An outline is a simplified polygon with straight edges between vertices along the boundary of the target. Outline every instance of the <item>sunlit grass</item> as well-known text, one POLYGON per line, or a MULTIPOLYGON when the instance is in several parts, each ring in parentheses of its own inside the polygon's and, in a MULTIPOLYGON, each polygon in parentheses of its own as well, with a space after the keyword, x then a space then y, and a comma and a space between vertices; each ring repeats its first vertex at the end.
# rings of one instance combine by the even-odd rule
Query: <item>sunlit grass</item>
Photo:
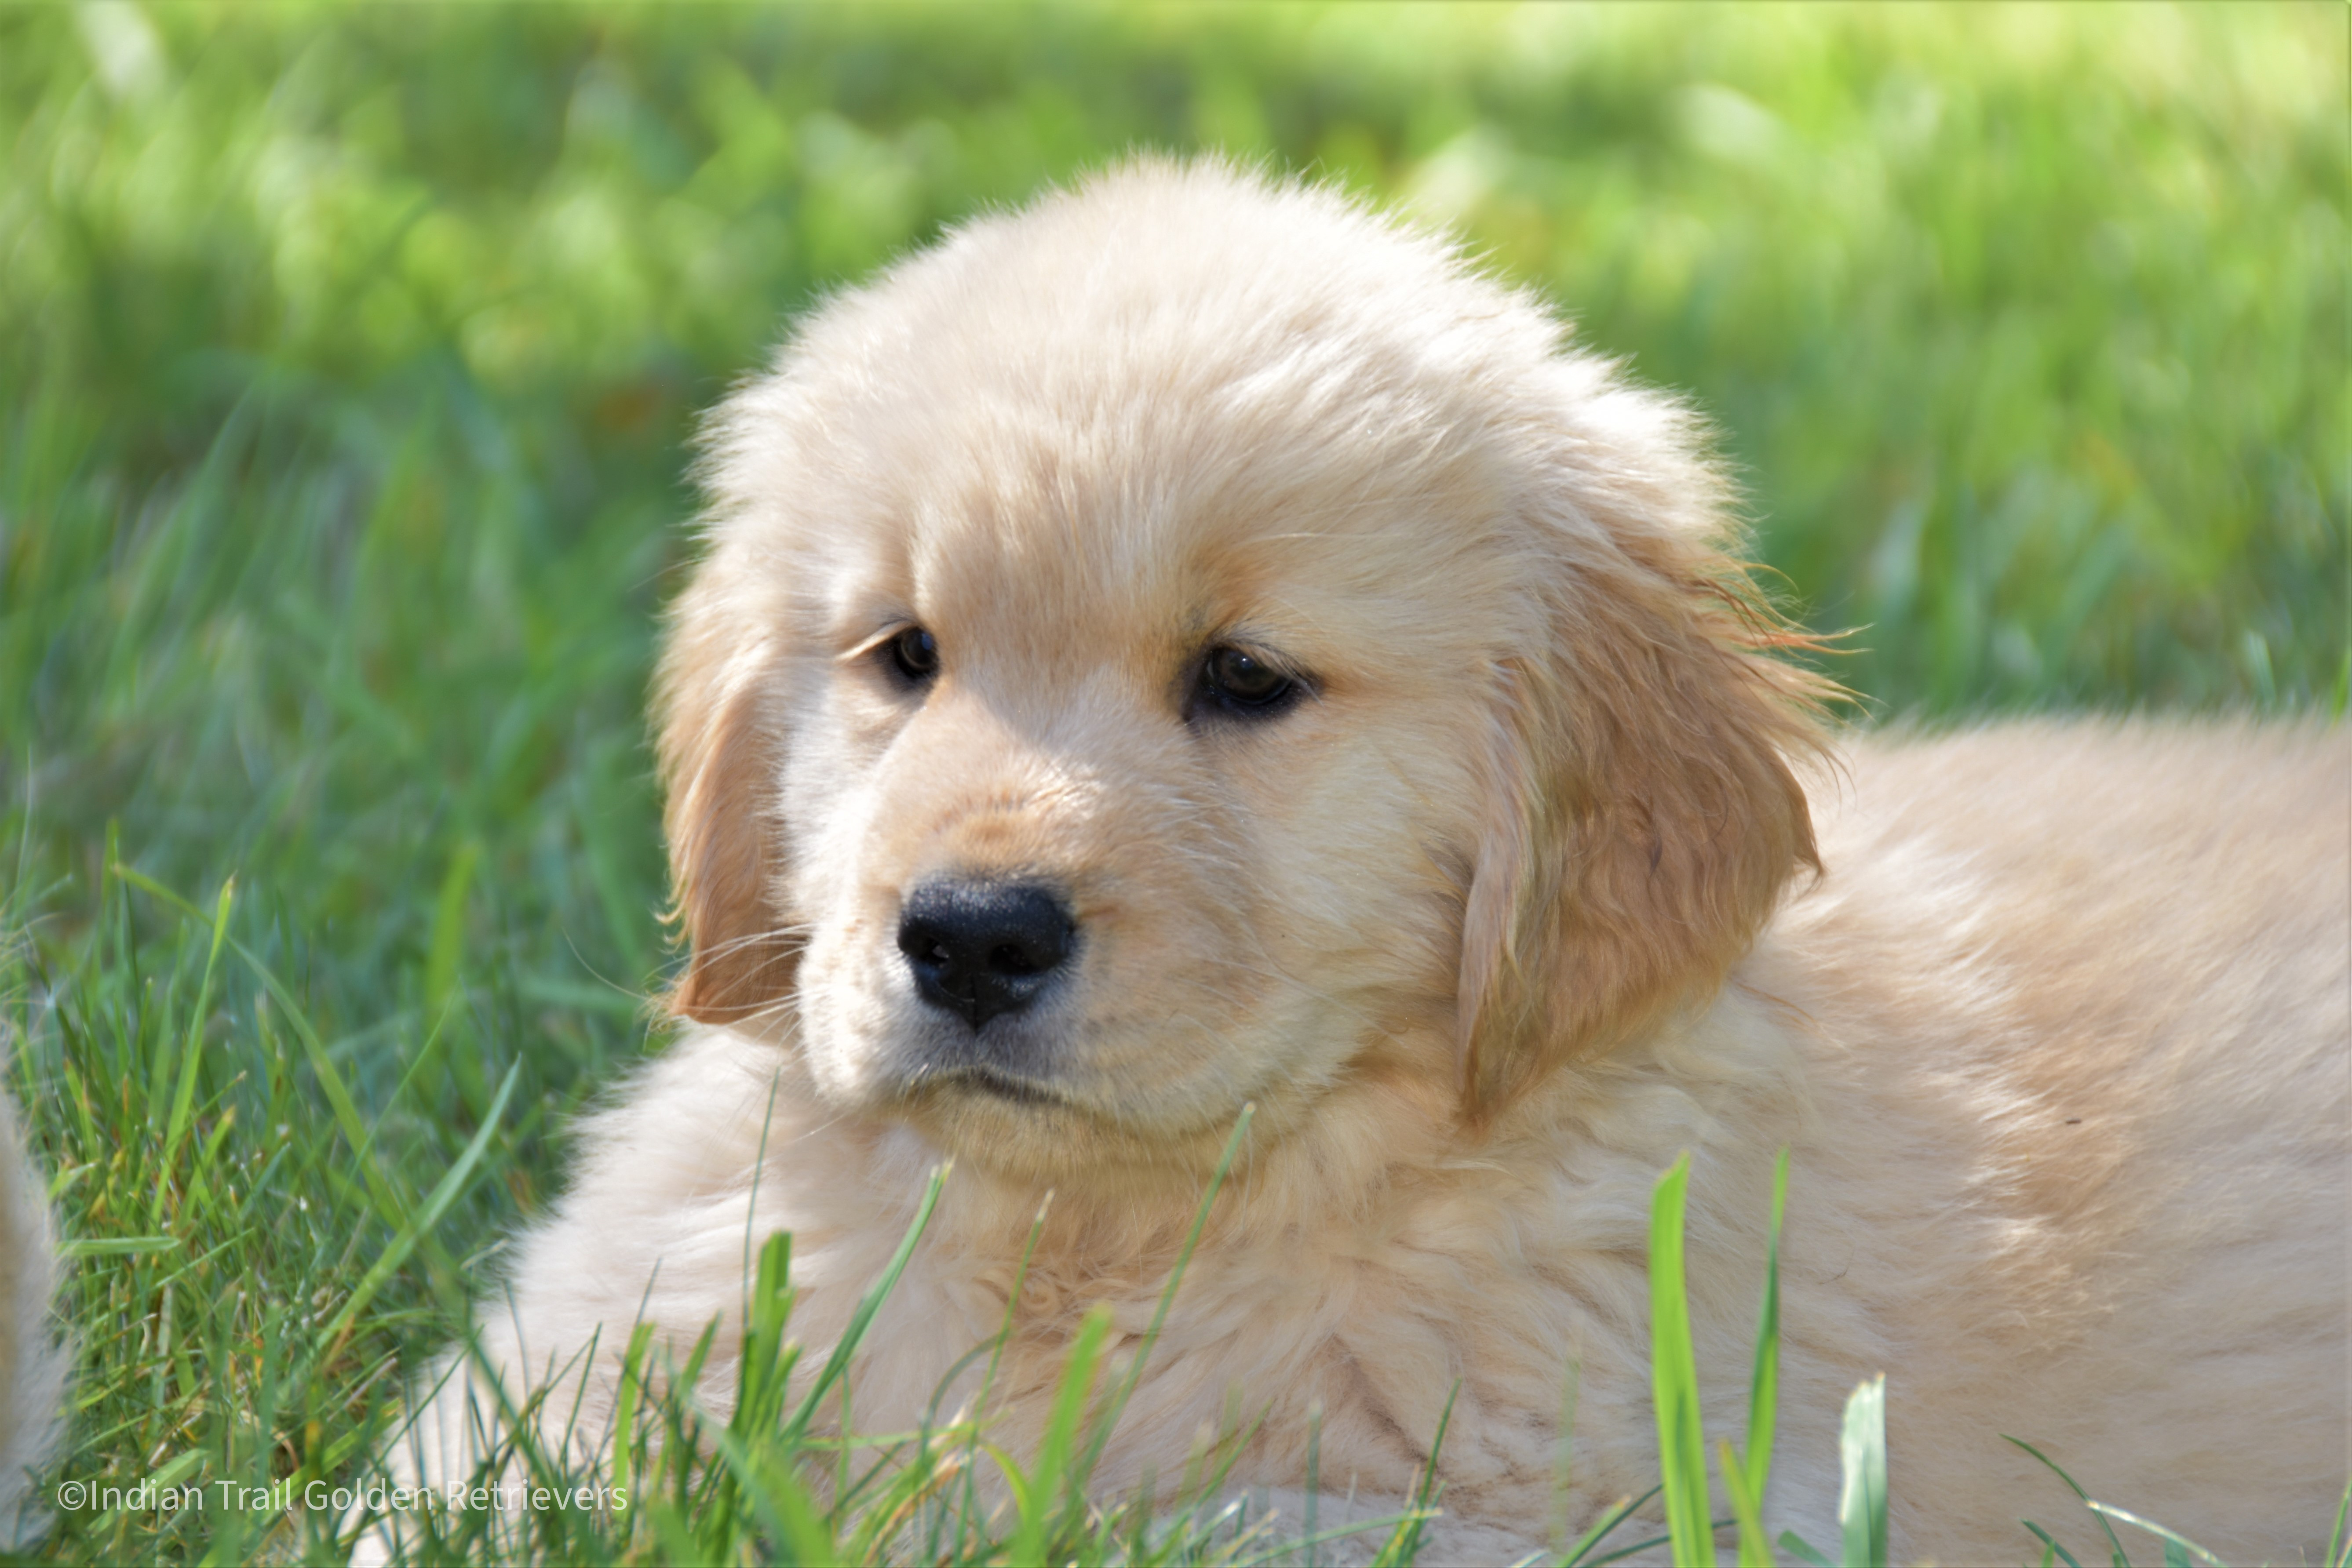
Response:
MULTIPOLYGON (((1144 143, 1227 148, 1414 204, 1574 311, 1583 334, 1717 417, 1759 524, 1759 551, 1818 628, 1863 627, 1833 672, 1886 712, 1951 717, 2020 706, 2345 706, 2348 498, 2343 26, 2327 7, 1379 8, 159 7, 0 7, 0 1045, 77 1258, 65 1307, 80 1342, 68 1476, 213 1488, 351 1482, 387 1435, 397 1385, 457 1335, 508 1227, 546 1202, 571 1111, 641 1050, 664 963, 661 858, 640 714, 658 611, 685 557, 690 418, 761 358, 794 309, 963 215, 1144 143)), ((627 1560, 785 1548, 815 1527, 845 1556, 922 1543, 959 1561, 1066 1539, 1080 1561, 1246 1561, 1265 1547, 1196 1475, 1197 1505, 1086 1498, 1077 1436, 1026 1513, 982 1507, 976 1428, 906 1435, 894 1465, 845 1491, 842 1468, 884 1450, 693 1444, 697 1416, 646 1395, 641 1464, 670 1500, 628 1522, 570 1520, 547 1551, 627 1560)), ((331 1511, 69 1511, 45 1551, 58 1562, 331 1557, 331 1511)), ((1730 1475, 1762 1490, 1770 1393, 1751 1396, 1749 1447, 1688 1494, 1742 1514, 1730 1475)), ((1565 1521, 1594 1563, 1659 1526, 1641 1514, 1565 1521)), ((452 1561, 491 1552, 460 1531, 429 1549, 452 1561)), ((2026 1517, 2076 1505, 2056 1479, 2026 1517)))

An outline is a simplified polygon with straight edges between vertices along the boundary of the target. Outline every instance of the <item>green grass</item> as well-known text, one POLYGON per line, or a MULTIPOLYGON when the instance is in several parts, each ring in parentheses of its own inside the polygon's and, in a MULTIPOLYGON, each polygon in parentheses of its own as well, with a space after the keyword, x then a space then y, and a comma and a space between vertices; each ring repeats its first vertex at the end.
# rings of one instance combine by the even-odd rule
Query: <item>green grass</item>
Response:
MULTIPOLYGON (((203 1484, 211 1508, 68 1512, 43 1551, 53 1562, 329 1556, 320 1513, 220 1507, 215 1484, 350 1479, 379 1437, 398 1377, 454 1334, 508 1225, 540 1207, 561 1171, 568 1113, 647 1043, 642 1004, 670 961, 641 707, 659 605, 679 579, 689 424, 809 300, 959 218, 1139 144, 1225 147, 1420 205, 1574 310, 1587 337, 1711 412, 1759 519, 1759 549, 1816 628, 1864 627, 1835 673, 1888 715, 2162 705, 2343 711, 2347 688, 2347 17, 2334 6, 1767 9, 156 7, 0 7, 0 1036, 78 1259, 64 1307, 81 1339, 68 1477, 203 1484)), ((870 1454, 721 1447, 713 1469, 645 1451, 671 1522, 629 1544, 586 1519, 558 1544, 589 1555, 874 1546, 900 1509, 962 1559, 983 1550, 952 1500, 973 1433, 939 1433, 942 1492, 877 1473, 858 1519, 802 1517, 796 1465, 835 1475, 870 1454)), ((1248 1557, 1213 1507, 1087 1514, 1037 1455, 1017 1455, 1045 1496, 1016 1525, 1140 1561, 1248 1557)), ((452 1537, 434 1550, 478 1561, 496 1543, 452 1537)), ((690 1419, 646 1401, 649 1432, 690 1419)))

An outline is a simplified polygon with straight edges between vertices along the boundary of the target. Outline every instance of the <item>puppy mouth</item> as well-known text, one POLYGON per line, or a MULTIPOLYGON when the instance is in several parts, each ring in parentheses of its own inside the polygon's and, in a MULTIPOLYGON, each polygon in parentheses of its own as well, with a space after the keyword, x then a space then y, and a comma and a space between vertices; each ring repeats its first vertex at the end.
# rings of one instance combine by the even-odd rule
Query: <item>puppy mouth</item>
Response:
POLYGON ((921 1087, 975 1091, 1020 1104, 1034 1106, 1066 1106, 1070 1103, 1062 1095, 1035 1082, 1010 1074, 993 1067, 975 1064, 929 1073, 920 1080, 921 1087))

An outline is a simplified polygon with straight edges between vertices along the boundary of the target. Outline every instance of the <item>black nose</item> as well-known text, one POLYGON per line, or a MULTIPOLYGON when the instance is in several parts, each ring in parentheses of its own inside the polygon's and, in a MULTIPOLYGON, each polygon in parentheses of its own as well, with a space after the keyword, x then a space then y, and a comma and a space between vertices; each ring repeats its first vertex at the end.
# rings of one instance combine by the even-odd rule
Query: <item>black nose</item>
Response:
POLYGON ((1055 891, 1038 884, 941 880, 918 886, 904 901, 898 941, 923 999, 963 1018, 975 1030, 991 1018, 1027 1007, 1074 947, 1075 924, 1055 891))

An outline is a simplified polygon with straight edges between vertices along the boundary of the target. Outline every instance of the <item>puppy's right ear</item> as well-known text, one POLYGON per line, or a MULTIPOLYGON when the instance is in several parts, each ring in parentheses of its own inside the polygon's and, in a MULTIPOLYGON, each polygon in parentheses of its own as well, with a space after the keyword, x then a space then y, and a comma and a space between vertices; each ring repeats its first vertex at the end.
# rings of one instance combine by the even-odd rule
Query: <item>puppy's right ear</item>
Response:
POLYGON ((679 600, 656 680, 657 747, 673 893, 670 917, 681 925, 689 950, 688 965, 667 999, 671 1013, 703 1023, 740 1026, 772 1010, 791 991, 800 946, 791 918, 780 900, 775 841, 782 739, 763 705, 774 650, 740 622, 707 565, 679 600))
POLYGON ((1719 988, 1774 912, 1785 885, 1801 868, 1821 869, 1801 771, 1827 749, 1820 708, 1836 687, 1781 656, 1819 643, 1779 617, 1733 555, 1721 485, 1701 455, 1688 421, 1669 402, 1610 382, 1606 371, 1568 361, 1561 440, 1534 502, 1523 576, 1536 589, 1523 653, 1496 669, 1488 819, 1465 904, 1457 1031, 1465 1109, 1482 1121, 1561 1063, 1606 1052, 1719 988))

